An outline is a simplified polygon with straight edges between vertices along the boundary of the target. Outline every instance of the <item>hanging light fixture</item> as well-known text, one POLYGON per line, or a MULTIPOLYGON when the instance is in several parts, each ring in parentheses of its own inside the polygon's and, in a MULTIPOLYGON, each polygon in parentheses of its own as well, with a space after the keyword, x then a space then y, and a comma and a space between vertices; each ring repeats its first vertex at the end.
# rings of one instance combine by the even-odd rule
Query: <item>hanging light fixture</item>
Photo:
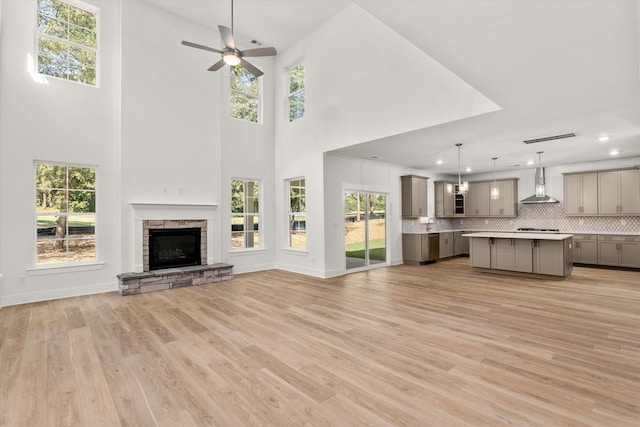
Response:
POLYGON ((457 143, 456 146, 458 150, 458 184, 456 189, 453 184, 447 184, 447 190, 449 195, 463 195, 467 193, 468 189, 468 181, 463 182, 461 181, 460 152, 460 148, 462 145, 462 143, 457 143))
POLYGON ((496 200, 500 198, 500 190, 497 184, 496 175, 496 162, 497 158, 495 156, 493 159, 492 157, 494 169, 494 178, 493 185, 491 189, 490 194, 491 199, 496 200))

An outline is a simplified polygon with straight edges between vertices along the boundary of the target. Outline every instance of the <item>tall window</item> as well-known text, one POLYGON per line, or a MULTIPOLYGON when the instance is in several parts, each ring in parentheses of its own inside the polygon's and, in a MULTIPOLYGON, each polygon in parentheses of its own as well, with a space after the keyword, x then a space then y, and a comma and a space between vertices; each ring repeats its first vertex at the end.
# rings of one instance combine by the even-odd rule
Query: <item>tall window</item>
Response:
POLYGON ((304 63, 301 63, 289 70, 289 94, 288 98, 289 104, 289 122, 300 119, 304 116, 305 108, 305 91, 304 76, 305 72, 304 63))
POLYGON ((259 205, 260 201, 261 182, 256 180, 251 180, 233 179, 231 182, 231 250, 254 248, 261 248, 260 233, 260 222, 261 217, 259 205))
POLYGON ((289 191, 289 239, 289 246, 292 248, 306 248, 306 199, 305 178, 292 179, 288 181, 289 191))
POLYGON ((230 111, 231 117, 257 123, 259 122, 259 114, 260 94, 259 79, 239 65, 230 67, 230 82, 231 94, 230 111))
POLYGON ((73 5, 60 0, 38 0, 37 7, 38 72, 45 75, 61 78, 95 86, 97 82, 97 71, 98 17, 97 9, 74 1, 73 5))
POLYGON ((90 167, 65 165, 45 163, 36 163, 36 198, 35 202, 37 239, 37 264, 69 263, 95 261, 96 257, 96 236, 95 232, 96 216, 96 170, 90 167))

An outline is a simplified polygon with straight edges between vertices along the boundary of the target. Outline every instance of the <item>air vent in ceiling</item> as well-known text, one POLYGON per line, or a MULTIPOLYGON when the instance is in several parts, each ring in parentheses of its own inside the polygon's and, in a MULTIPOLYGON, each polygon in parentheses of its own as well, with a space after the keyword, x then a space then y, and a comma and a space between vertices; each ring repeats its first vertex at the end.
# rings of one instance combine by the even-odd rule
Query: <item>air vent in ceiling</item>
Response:
POLYGON ((540 143, 541 142, 556 140, 561 139, 574 137, 577 135, 576 134, 572 132, 573 133, 569 133, 557 135, 538 138, 526 140, 522 141, 526 144, 540 143))

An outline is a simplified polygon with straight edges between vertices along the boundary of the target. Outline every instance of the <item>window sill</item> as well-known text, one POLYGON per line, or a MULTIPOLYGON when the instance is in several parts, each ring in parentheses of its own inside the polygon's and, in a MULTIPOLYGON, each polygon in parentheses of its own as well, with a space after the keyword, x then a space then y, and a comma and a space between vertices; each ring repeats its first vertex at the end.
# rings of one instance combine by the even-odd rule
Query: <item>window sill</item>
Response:
POLYGON ((282 252, 301 256, 307 256, 310 252, 306 249, 299 248, 283 247, 285 248, 281 248, 282 252))
POLYGON ((69 273, 104 269, 104 262, 90 262, 92 263, 87 263, 67 265, 44 265, 26 269, 27 274, 34 276, 41 275, 65 273, 69 273))
POLYGON ((245 256, 249 255, 262 254, 266 253, 267 250, 263 248, 252 248, 250 249, 241 249, 233 250, 228 252, 229 256, 245 256))

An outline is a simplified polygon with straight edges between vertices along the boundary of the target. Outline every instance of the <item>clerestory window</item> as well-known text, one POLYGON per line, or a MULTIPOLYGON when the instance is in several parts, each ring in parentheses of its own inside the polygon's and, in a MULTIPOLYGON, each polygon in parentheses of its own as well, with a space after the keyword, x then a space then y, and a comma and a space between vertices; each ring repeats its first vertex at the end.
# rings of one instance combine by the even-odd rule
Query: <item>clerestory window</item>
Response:
POLYGON ((305 112, 305 70, 304 63, 300 63, 289 70, 289 93, 288 97, 289 111, 289 122, 297 120, 303 117, 305 112))
POLYGON ((60 0, 37 0, 37 71, 41 74, 95 86, 98 82, 97 64, 98 58, 98 9, 77 1, 67 2, 60 0))
POLYGON ((235 118, 255 123, 259 123, 260 119, 260 79, 241 66, 230 66, 230 87, 231 91, 230 108, 230 115, 235 118))

